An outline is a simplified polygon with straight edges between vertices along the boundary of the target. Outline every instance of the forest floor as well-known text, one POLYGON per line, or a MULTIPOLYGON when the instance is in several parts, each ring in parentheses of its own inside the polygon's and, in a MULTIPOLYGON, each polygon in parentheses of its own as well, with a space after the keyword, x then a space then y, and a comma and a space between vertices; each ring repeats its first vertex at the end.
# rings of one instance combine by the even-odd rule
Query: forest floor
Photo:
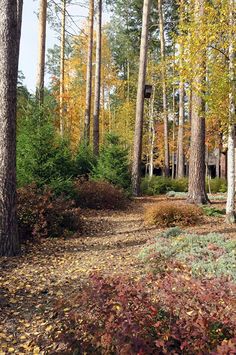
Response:
MULTIPOLYGON (((104 274, 130 274, 135 277, 141 277, 145 271, 141 261, 139 260, 138 255, 146 241, 156 236, 160 230, 154 227, 148 227, 144 221, 144 209, 149 205, 167 197, 144 197, 135 199, 127 211, 101 211, 83 210, 83 218, 84 232, 69 239, 50 239, 44 240, 37 244, 31 244, 24 248, 22 255, 16 258, 0 258, 0 355, 12 353, 19 354, 43 354, 50 353, 50 350, 42 347, 43 339, 50 338, 50 333, 55 325, 54 312, 54 305, 60 299, 70 297, 76 290, 81 282, 87 278, 90 273, 100 271, 104 274)), ((225 224, 223 217, 203 217, 202 223, 197 226, 185 229, 194 232, 199 233, 220 232, 236 237, 236 227, 230 227, 225 224)), ((214 207, 224 208, 224 201, 212 203, 214 207)))

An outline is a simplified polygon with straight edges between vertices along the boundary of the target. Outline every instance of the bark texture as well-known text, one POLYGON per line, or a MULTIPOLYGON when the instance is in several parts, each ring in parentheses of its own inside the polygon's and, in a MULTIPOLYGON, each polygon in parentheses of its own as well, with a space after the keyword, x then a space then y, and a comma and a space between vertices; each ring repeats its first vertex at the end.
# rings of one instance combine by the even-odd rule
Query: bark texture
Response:
POLYGON ((61 136, 64 136, 65 126, 65 120, 64 116, 65 110, 64 101, 65 85, 64 80, 65 82, 65 31, 66 11, 66 0, 62 0, 62 9, 61 30, 60 51, 60 132, 61 136))
POLYGON ((229 223, 235 223, 235 95, 236 91, 235 84, 235 71, 234 67, 235 63, 235 58, 234 37, 233 28, 235 24, 234 17, 234 0, 229 0, 229 26, 230 30, 229 53, 229 78, 230 82, 229 105, 229 116, 228 139, 228 146, 227 159, 228 163, 227 174, 227 193, 226 216, 226 221, 229 223))
POLYGON ((44 88, 45 66, 45 60, 46 38, 46 31, 47 9, 47 0, 42 0, 40 1, 39 14, 39 31, 38 52, 38 61, 37 74, 36 91, 36 95, 37 99, 40 104, 43 104, 44 98, 44 88))
POLYGON ((95 83, 94 106, 93 129, 93 150, 95 155, 99 155, 99 123, 100 107, 101 85, 101 52, 102 30, 102 0, 97 0, 97 22, 96 45, 96 62, 95 79, 95 83))
POLYGON ((16 207, 16 90, 18 69, 19 47, 20 33, 19 35, 20 24, 19 26, 18 7, 19 3, 15 0, 2 0, 0 8, 0 70, 1 74, 0 79, 0 256, 14 256, 20 251, 19 240, 17 230, 16 207))
POLYGON ((177 160, 178 164, 177 169, 177 177, 179 178, 183 178, 185 174, 184 171, 184 149, 183 145, 184 135, 184 84, 182 79, 181 78, 179 85, 179 116, 178 135, 178 141, 177 146, 178 156, 177 160))
POLYGON ((142 149, 143 121, 144 107, 144 93, 146 74, 147 61, 148 39, 148 29, 149 19, 151 4, 151 0, 144 0, 143 8, 142 29, 141 39, 140 54, 139 72, 138 83, 138 87, 136 107, 136 117, 135 126, 134 145, 133 162, 132 171, 132 191, 134 196, 138 196, 140 193, 141 163, 142 149))
MULTIPOLYGON (((209 202, 206 192, 205 183, 205 103, 203 98, 205 78, 205 58, 206 52, 204 44, 203 42, 197 52, 195 58, 194 79, 192 85, 193 92, 192 93, 192 106, 191 129, 190 159, 189 166, 189 179, 188 202, 198 204, 205 204, 209 202)), ((196 0, 195 5, 195 24, 199 24, 200 28, 203 20, 204 12, 204 0, 196 0)), ((197 29, 195 34, 197 36, 197 29)))
POLYGON ((165 43, 164 28, 163 7, 163 2, 162 0, 158 0, 159 23, 160 37, 161 50, 162 70, 162 85, 163 107, 163 111, 164 133, 164 172, 165 176, 169 176, 170 174, 170 170, 169 165, 170 167, 169 148, 169 139, 168 134, 169 136, 168 121, 168 114, 167 93, 167 87, 166 60, 166 52, 165 43))
POLYGON ((86 143, 89 144, 90 138, 90 128, 91 112, 91 108, 92 86, 92 71, 93 49, 93 41, 94 19, 94 0, 90 0, 89 8, 89 24, 88 45, 87 66, 86 87, 86 102, 85 115, 84 134, 84 138, 86 143))

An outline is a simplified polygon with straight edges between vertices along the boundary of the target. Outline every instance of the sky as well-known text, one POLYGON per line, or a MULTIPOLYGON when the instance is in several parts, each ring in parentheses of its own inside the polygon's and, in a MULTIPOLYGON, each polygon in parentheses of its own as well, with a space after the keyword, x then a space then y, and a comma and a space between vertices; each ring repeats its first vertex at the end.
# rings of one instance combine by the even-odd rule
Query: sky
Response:
MULTIPOLYGON (((39 0, 25 0, 24 3, 23 14, 21 39, 19 68, 23 73, 26 79, 25 79, 24 83, 27 87, 29 91, 33 93, 35 90, 36 79, 37 61, 38 31, 38 22, 37 13, 39 4, 39 0)), ((74 21, 76 21, 79 25, 79 22, 84 21, 84 16, 87 16, 85 7, 79 8, 79 6, 74 7, 69 9, 70 13, 76 16, 80 14, 82 17, 74 17, 74 21)), ((47 25, 47 49, 53 47, 54 43, 58 43, 57 34, 47 25)), ((46 75, 45 82, 46 86, 49 81, 48 75, 46 75)))

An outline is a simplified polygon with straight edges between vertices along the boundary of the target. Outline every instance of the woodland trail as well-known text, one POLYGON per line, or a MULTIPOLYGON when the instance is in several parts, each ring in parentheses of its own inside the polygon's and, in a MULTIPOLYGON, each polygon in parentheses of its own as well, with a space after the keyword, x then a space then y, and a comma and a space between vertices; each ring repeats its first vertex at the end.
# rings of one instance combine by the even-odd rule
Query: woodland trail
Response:
MULTIPOLYGON (((137 257, 142 246, 151 238, 157 236, 158 228, 147 227, 144 222, 144 210, 146 205, 154 203, 161 198, 141 198, 135 200, 127 211, 95 211, 87 210, 83 211, 83 217, 84 233, 69 239, 50 239, 44 240, 39 244, 29 245, 19 258, 0 258, 0 355, 11 353, 20 354, 43 354, 50 353, 49 349, 43 349, 43 344, 46 339, 50 341, 50 333, 55 325, 54 312, 54 306, 58 299, 69 297, 75 292, 81 282, 87 278, 89 274, 99 271, 105 274, 113 274, 128 273, 136 277, 142 276, 145 271, 140 261, 137 257)), ((198 229, 198 232, 221 231, 227 232, 224 225, 214 218, 210 222, 206 219, 203 224, 190 230, 198 229)), ((228 229, 228 233, 235 235, 236 231, 228 229)))

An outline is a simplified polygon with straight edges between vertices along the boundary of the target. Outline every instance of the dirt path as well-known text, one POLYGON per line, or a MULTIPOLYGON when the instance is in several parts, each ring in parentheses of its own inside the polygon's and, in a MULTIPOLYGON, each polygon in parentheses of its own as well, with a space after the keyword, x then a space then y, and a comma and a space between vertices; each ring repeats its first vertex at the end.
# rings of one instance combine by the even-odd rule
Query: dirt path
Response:
MULTIPOLYGON (((135 201, 127 212, 103 211, 98 212, 90 211, 85 211, 83 215, 83 223, 87 232, 68 240, 60 239, 45 240, 42 244, 31 246, 20 258, 0 259, 0 355, 11 353, 18 354, 43 354, 48 352, 43 351, 39 343, 35 340, 41 334, 47 337, 54 325, 54 315, 53 310, 56 300, 66 297, 75 292, 80 282, 87 277, 90 272, 100 271, 107 273, 132 273, 137 276, 143 274, 143 267, 137 257, 140 250, 147 240, 157 235, 158 229, 145 226, 143 216, 145 206, 156 202, 157 198, 142 198, 135 201)), ((220 224, 219 220, 213 219, 194 229, 198 232, 219 230, 224 231, 224 224, 220 224)), ((228 233, 236 233, 235 228, 228 233)))

